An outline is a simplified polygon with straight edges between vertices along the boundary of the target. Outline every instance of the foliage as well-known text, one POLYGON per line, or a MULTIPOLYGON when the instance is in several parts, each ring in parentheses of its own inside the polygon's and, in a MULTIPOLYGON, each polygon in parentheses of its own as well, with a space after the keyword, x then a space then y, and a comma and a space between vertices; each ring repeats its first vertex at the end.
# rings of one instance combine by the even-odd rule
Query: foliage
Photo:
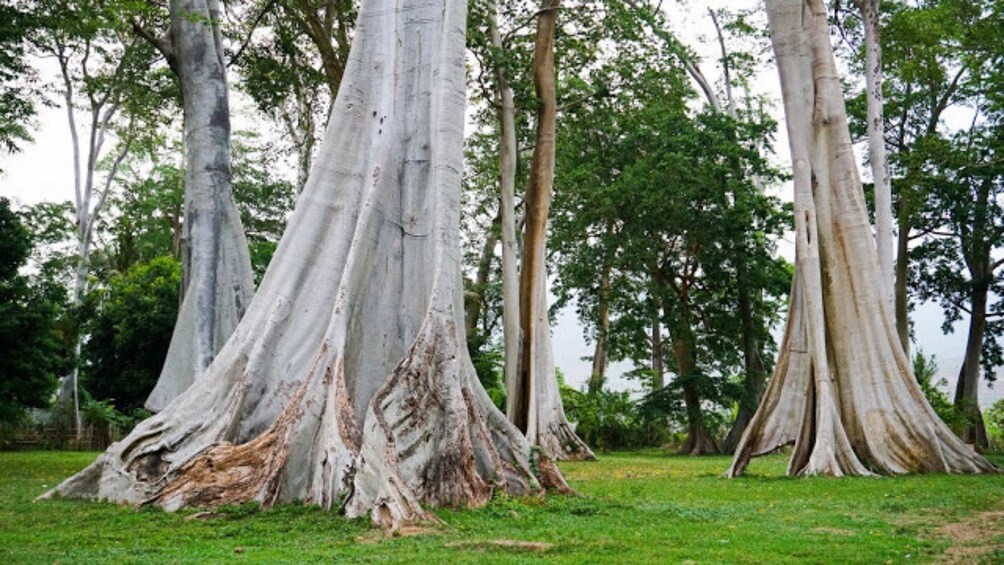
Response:
POLYGON ((956 433, 961 433, 967 422, 966 416, 957 410, 941 387, 947 386, 947 382, 944 378, 935 383, 934 378, 939 370, 934 356, 926 357, 919 349, 915 354, 913 360, 913 372, 928 402, 942 420, 956 433))
POLYGON ((5 198, 0 198, 0 353, 0 424, 12 423, 20 419, 28 408, 43 408, 48 406, 56 386, 57 376, 68 369, 69 350, 58 326, 59 317, 65 312, 66 292, 61 286, 42 281, 33 281, 18 272, 28 259, 32 243, 31 234, 5 198))
POLYGON ((20 2, 6 1, 0 4, 0 152, 15 153, 19 151, 23 143, 32 141, 30 127, 37 110, 38 91, 36 70, 29 64, 28 55, 29 42, 25 39, 38 28, 41 22, 31 12, 29 8, 20 2))
POLYGON ((1004 399, 999 399, 984 412, 984 417, 988 435, 990 442, 990 449, 995 452, 1004 452, 1004 399))
POLYGON ((110 402, 124 412, 129 413, 141 407, 157 381, 170 342, 179 304, 180 266, 177 260, 171 257, 161 257, 132 267, 126 272, 112 277, 106 290, 96 291, 91 300, 99 300, 94 316, 87 322, 86 329, 90 335, 82 354, 82 384, 94 399, 110 402))
POLYGON ((905 563, 937 561, 954 541, 938 533, 946 525, 983 521, 985 527, 965 531, 985 536, 965 550, 975 560, 981 544, 991 552, 1000 529, 986 520, 984 512, 999 511, 1004 495, 1004 481, 999 477, 950 475, 874 478, 784 477, 786 458, 775 455, 756 460, 752 469, 757 475, 729 481, 720 477, 731 461, 726 457, 674 457, 655 451, 603 455, 598 462, 561 463, 562 471, 580 496, 497 497, 481 510, 436 510, 444 525, 411 530, 410 535, 386 535, 372 529, 368 519, 347 520, 336 512, 303 505, 279 505, 266 511, 255 505, 219 508, 211 512, 140 510, 127 506, 63 500, 32 502, 42 491, 93 461, 94 453, 38 452, 0 453, 0 554, 10 563, 95 562, 161 562, 214 563, 241 560, 264 563, 335 561, 342 563, 581 563, 586 562, 679 563, 905 563))
POLYGON ((592 394, 579 391, 564 385, 560 391, 566 415, 575 425, 576 434, 587 444, 595 449, 604 451, 644 447, 658 447, 670 440, 670 427, 667 412, 645 402, 640 403, 632 400, 629 393, 602 390, 592 394))

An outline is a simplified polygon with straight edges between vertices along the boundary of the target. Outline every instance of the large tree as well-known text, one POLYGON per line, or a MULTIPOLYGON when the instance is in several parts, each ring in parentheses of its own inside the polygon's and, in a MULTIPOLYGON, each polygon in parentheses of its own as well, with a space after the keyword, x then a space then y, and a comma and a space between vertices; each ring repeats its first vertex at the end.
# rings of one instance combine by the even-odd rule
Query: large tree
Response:
POLYGON ((262 284, 244 319, 205 375, 159 414, 144 422, 85 469, 48 494, 106 499, 174 508, 254 501, 267 505, 295 500, 339 508, 351 517, 369 513, 375 522, 391 526, 432 517, 421 504, 458 506, 486 504, 496 488, 518 495, 545 486, 564 487, 560 472, 544 457, 533 462, 529 444, 492 404, 479 383, 466 351, 460 281, 459 224, 464 108, 464 45, 466 1, 460 0, 364 0, 350 58, 320 156, 262 284))
POLYGON ((938 417, 922 395, 888 312, 878 259, 852 149, 842 91, 830 41, 825 3, 821 0, 767 0, 770 31, 780 75, 794 175, 796 243, 796 274, 785 335, 775 372, 759 408, 738 447, 729 475, 741 474, 751 458, 790 443, 795 444, 788 470, 790 474, 862 475, 873 473, 892 474, 915 472, 992 472, 996 468, 962 442, 938 417))
POLYGON ((161 410, 204 372, 245 313, 254 291, 251 263, 240 217, 232 196, 230 117, 224 49, 220 29, 220 4, 215 0, 171 0, 169 32, 163 37, 154 37, 137 25, 137 30, 162 52, 180 82, 184 106, 185 186, 185 212, 182 274, 185 293, 162 373, 146 404, 152 410, 161 410))

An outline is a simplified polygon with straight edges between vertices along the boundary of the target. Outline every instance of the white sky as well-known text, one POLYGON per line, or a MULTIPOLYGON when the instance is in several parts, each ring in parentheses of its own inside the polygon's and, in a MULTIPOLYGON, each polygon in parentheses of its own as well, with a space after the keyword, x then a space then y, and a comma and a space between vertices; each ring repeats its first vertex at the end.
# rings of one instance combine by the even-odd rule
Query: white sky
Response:
MULTIPOLYGON (((35 142, 14 156, 0 155, 0 166, 6 173, 0 177, 0 194, 25 205, 46 201, 64 201, 73 199, 72 155, 69 135, 63 108, 43 108, 39 112, 38 126, 34 131, 35 142)), ((713 27, 706 12, 707 7, 741 10, 757 7, 760 0, 694 0, 683 6, 673 0, 665 0, 664 9, 669 13, 671 28, 703 58, 702 70, 710 80, 718 81, 721 76, 716 64, 718 53, 713 27)), ((918 347, 928 354, 936 354, 940 377, 948 381, 953 390, 965 345, 966 322, 957 324, 955 334, 941 334, 942 313, 935 304, 919 305, 913 316, 918 347)), ((592 355, 572 306, 559 313, 553 332, 555 360, 571 385, 582 387, 590 375, 590 363, 581 358, 592 355)), ((751 82, 756 93, 767 93, 775 102, 774 112, 780 127, 775 151, 782 163, 786 162, 788 152, 775 68, 765 63, 751 82)), ((609 387, 619 390, 637 389, 637 383, 623 379, 619 375, 632 367, 626 363, 615 363, 609 369, 609 387)), ((238 97, 233 100, 235 112, 235 129, 262 129, 265 125, 254 123, 251 112, 241 110, 247 104, 238 97)), ((980 403, 985 407, 1004 395, 1004 383, 991 390, 984 382, 980 403)), ((782 242, 781 253, 791 260, 793 254, 790 242, 782 242)), ((790 187, 778 187, 781 198, 790 199, 790 187)))

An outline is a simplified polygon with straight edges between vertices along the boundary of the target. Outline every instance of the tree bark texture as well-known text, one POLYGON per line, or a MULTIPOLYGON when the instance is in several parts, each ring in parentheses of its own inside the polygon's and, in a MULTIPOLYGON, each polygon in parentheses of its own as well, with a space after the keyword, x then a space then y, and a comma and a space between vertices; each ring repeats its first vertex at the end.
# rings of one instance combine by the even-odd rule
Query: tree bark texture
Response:
MULTIPOLYGON (((520 350, 519 255, 515 201, 515 187, 518 157, 514 94, 503 65, 498 63, 495 69, 496 83, 498 90, 500 137, 499 162, 501 233, 502 241, 503 339, 504 345, 504 380, 507 384, 507 393, 515 394, 508 386, 517 382, 520 350)), ((489 30, 492 46, 500 51, 504 48, 497 22, 497 4, 490 13, 489 30)))
POLYGON ((514 381, 507 383, 507 412, 510 419, 527 437, 532 445, 539 447, 546 455, 554 459, 595 459, 592 451, 575 433, 565 416, 557 384, 549 325, 547 301, 546 244, 546 227, 552 195, 555 160, 556 122, 556 100, 554 38, 560 0, 543 0, 539 13, 534 55, 534 79, 538 102, 536 141, 531 166, 530 179, 525 198, 526 221, 519 287, 520 305, 521 343, 518 369, 514 381))
POLYGON ((607 346, 610 321, 610 300, 611 284, 610 279, 612 268, 611 262, 607 261, 603 268, 601 276, 597 308, 597 331, 592 362, 590 378, 588 382, 588 393, 595 394, 601 392, 605 383, 605 377, 607 365, 607 346))
POLYGON ((988 445, 987 432, 978 401, 978 393, 981 364, 980 360, 985 336, 987 320, 988 290, 985 285, 974 285, 970 297, 971 313, 964 360, 959 373, 953 404, 969 419, 967 425, 963 432, 962 437, 965 442, 985 449, 988 445))
POLYGON ((767 0, 771 35, 780 74, 794 172, 796 236, 796 271, 787 326, 775 372, 759 408, 738 447, 728 476, 741 475, 751 458, 794 443, 788 474, 856 475, 931 472, 981 473, 997 469, 957 438, 931 409, 911 372, 910 363, 898 341, 883 290, 880 268, 851 144, 843 98, 828 33, 825 4, 820 0, 767 0))
POLYGON ((875 205, 875 238, 881 275, 889 303, 893 305, 893 287, 894 283, 892 194, 885 138, 883 92, 883 75, 879 12, 880 0, 854 0, 862 18, 866 45, 865 66, 867 110, 867 130, 870 162, 874 185, 875 205))
POLYGON ((296 500, 342 510, 350 517, 369 514, 375 523, 388 527, 435 518, 422 506, 474 506, 487 503, 496 488, 519 495, 545 487, 567 488, 557 468, 545 457, 532 464, 530 445, 494 406, 478 381, 465 346, 460 265, 459 225, 464 123, 466 2, 462 0, 363 0, 349 63, 320 154, 273 260, 245 317, 204 376, 159 414, 143 422, 86 468, 48 494, 163 506, 168 509, 257 501, 266 506, 296 500))
POLYGON ((230 138, 231 129, 224 52, 219 27, 220 10, 217 0, 172 0, 170 41, 175 69, 181 84, 184 103, 184 130, 186 158, 184 238, 188 246, 185 293, 161 375, 145 406, 152 411, 161 411, 203 374, 242 318, 254 294, 253 277, 248 247, 231 189, 230 138))

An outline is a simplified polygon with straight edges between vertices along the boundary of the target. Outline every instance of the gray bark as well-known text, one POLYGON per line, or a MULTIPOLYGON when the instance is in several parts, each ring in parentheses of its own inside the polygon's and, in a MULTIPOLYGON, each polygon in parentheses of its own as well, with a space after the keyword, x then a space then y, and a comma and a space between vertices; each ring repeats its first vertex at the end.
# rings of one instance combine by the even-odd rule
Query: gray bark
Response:
MULTIPOLYGON (((500 207, 502 239, 503 336, 504 346, 504 381, 507 386, 507 394, 518 394, 510 387, 516 384, 520 350, 519 261, 515 205, 515 186, 517 166, 517 143, 514 95, 503 65, 497 64, 495 71, 499 105, 500 144, 499 157, 500 207)), ((497 22, 497 6, 490 12, 489 31, 493 47, 502 50, 503 45, 497 22)))
POLYGON ((234 330, 249 304, 254 292, 253 277, 247 243, 231 191, 230 140, 230 117, 223 45, 219 32, 219 4, 214 0, 173 0, 171 4, 170 57, 181 84, 184 103, 184 130, 186 158, 184 239, 187 245, 185 256, 185 293, 164 366, 157 384, 145 404, 152 411, 162 410, 201 376, 234 330))
POLYGON ((434 518, 422 505, 474 506, 487 503, 495 489, 522 495, 545 485, 566 489, 560 471, 544 457, 532 466, 530 445, 493 405, 478 381, 465 346, 460 268, 459 224, 464 118, 466 3, 462 0, 364 0, 349 62, 319 157, 273 260, 245 317, 206 373, 164 411, 143 422, 90 466, 46 494, 160 505, 168 509, 256 501, 266 506, 296 500, 342 510, 349 516, 370 515, 374 522, 388 527, 434 518))
POLYGON ((788 474, 862 475, 922 472, 993 473, 997 469, 957 438, 931 409, 911 372, 911 365, 899 343, 881 281, 881 274, 851 143, 840 83, 829 39, 825 4, 820 0, 768 0, 767 7, 772 41, 779 69, 794 172, 796 236, 796 270, 789 318, 777 366, 761 404, 738 447, 728 476, 741 475, 751 458, 792 442, 794 446, 788 474))
POLYGON ((867 106, 867 125, 869 152, 875 195, 875 236, 879 265, 888 301, 893 304, 894 267, 893 257, 892 200, 888 161, 886 148, 883 109, 883 75, 879 17, 879 8, 880 0, 854 0, 862 18, 865 36, 866 50, 865 70, 867 106))

